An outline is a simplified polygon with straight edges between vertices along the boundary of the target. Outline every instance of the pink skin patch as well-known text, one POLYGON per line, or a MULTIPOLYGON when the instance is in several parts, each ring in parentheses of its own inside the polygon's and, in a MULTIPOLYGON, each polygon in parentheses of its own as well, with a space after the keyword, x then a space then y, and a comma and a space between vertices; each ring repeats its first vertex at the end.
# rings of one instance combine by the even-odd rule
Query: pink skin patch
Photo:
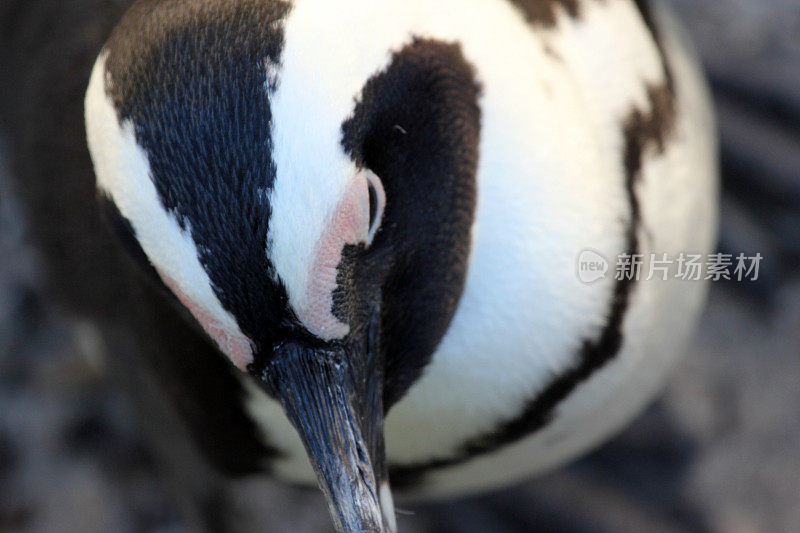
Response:
POLYGON ((217 321, 209 310, 194 301, 179 289, 178 284, 161 270, 156 269, 166 285, 192 314, 208 334, 218 345, 221 351, 226 354, 236 367, 243 371, 247 371, 247 366, 253 362, 253 353, 251 345, 247 337, 237 332, 230 332, 217 321))
POLYGON ((337 268, 341 260, 343 250, 346 244, 370 243, 379 225, 386 199, 384 190, 379 179, 370 170, 363 170, 358 173, 352 181, 332 216, 326 230, 314 249, 314 258, 305 295, 304 304, 297 312, 299 319, 309 332, 326 341, 344 338, 349 332, 349 325, 342 322, 332 314, 333 294, 337 287, 337 268), (377 197, 377 216, 372 228, 370 228, 370 202, 368 185, 372 185, 377 197))
MULTIPOLYGON (((298 312, 298 317, 309 332, 324 340, 341 339, 349 333, 349 325, 342 323, 332 314, 333 294, 336 288, 337 268, 341 260, 343 250, 346 244, 370 243, 379 226, 386 200, 384 190, 380 181, 371 171, 365 170, 357 174, 334 213, 329 224, 314 251, 314 261, 309 278, 310 282, 306 290, 305 304, 298 312), (376 193, 376 220, 370 228, 370 211, 369 184, 376 193)), ((240 370, 245 371, 254 360, 252 347, 249 339, 238 331, 231 331, 218 321, 209 310, 186 295, 175 281, 157 268, 159 274, 166 285, 189 311, 219 347, 240 370)))

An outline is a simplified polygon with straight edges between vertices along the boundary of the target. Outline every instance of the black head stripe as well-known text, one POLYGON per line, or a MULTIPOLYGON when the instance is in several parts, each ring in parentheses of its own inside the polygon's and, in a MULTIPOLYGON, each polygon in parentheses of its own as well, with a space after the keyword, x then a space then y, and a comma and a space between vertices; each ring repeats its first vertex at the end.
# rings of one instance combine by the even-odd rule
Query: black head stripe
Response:
POLYGON ((108 91, 122 120, 132 120, 138 143, 146 149, 156 190, 164 207, 175 215, 182 228, 189 229, 198 248, 201 261, 224 308, 235 316, 242 331, 258 343, 285 311, 287 297, 284 289, 270 278, 271 267, 266 251, 270 206, 267 198, 276 177, 272 149, 269 70, 279 64, 283 40, 282 21, 289 9, 287 2, 268 0, 225 2, 206 0, 138 1, 121 21, 107 44, 108 91))
MULTIPOLYGON (((473 70, 457 45, 434 40, 417 39, 393 55, 390 66, 370 79, 366 84, 352 116, 343 126, 343 146, 354 161, 371 169, 383 182, 387 199, 381 231, 377 234, 370 250, 371 254, 391 253, 393 267, 384 286, 382 308, 382 343, 387 361, 385 399, 387 408, 397 401, 421 374, 449 325, 463 290, 470 247, 470 231, 474 217, 479 136, 480 132, 479 87, 473 70)), ((360 268, 370 268, 367 257, 360 268)))

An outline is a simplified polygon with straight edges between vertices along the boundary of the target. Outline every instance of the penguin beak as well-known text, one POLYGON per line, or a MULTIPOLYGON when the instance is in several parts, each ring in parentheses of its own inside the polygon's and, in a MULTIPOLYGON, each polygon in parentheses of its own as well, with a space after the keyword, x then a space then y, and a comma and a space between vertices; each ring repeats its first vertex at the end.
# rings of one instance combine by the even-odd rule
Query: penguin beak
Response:
POLYGON ((299 433, 326 498, 337 531, 349 533, 395 533, 396 524, 386 467, 383 436, 383 383, 382 372, 367 348, 341 347, 330 349, 315 349, 292 343, 278 346, 271 362, 262 379, 281 402, 288 417, 299 433))

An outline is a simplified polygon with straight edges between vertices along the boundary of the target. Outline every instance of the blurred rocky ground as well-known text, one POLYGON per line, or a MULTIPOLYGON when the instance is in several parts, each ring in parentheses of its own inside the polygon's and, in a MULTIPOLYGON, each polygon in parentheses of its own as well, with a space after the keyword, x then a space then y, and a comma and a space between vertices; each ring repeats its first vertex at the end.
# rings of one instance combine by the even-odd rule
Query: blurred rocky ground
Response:
MULTIPOLYGON (((800 278, 797 274, 800 255, 800 8, 796 0, 673 0, 706 61, 718 103, 723 146, 725 183, 721 250, 760 252, 766 257, 761 282, 747 285, 717 284, 691 350, 662 399, 618 438, 583 460, 536 481, 481 498, 415 508, 400 515, 401 531, 499 533, 528 531, 657 533, 662 532, 757 533, 800 532, 800 278)), ((109 380, 90 329, 55 314, 40 296, 35 252, 26 237, 22 214, 8 193, 8 167, 0 160, 0 531, 41 532, 181 532, 187 529, 154 467, 128 403, 109 380)), ((264 504, 274 509, 274 520, 264 531, 328 531, 327 514, 317 494, 269 486, 263 489, 264 504)))

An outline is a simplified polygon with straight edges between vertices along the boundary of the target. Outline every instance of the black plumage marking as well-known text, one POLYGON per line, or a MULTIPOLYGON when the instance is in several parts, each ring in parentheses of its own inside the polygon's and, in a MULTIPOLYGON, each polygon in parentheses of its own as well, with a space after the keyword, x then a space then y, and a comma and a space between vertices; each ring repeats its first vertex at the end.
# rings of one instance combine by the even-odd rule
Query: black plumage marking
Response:
POLYGON ((173 1, 138 1, 118 25, 107 44, 107 90, 115 104, 120 120, 132 120, 138 142, 147 152, 153 180, 161 202, 191 234, 199 252, 199 258, 223 307, 235 317, 242 331, 260 347, 270 346, 286 322, 288 298, 284 286, 268 274, 274 270, 266 253, 268 225, 271 209, 267 197, 274 183, 276 170, 272 157, 270 91, 268 65, 278 65, 283 44, 282 21, 290 9, 285 1, 259 1, 219 2, 207 0, 173 1))
MULTIPOLYGON (((636 6, 649 30, 656 40, 656 41, 660 46, 660 38, 659 29, 653 17, 651 6, 651 0, 632 0, 636 6)), ((663 48, 662 50, 662 56, 663 54, 663 48)))
MULTIPOLYGON (((433 40, 415 38, 411 43, 393 54, 390 66, 367 81, 352 116, 343 125, 343 147, 356 163, 368 167, 382 180, 387 198, 382 226, 369 249, 360 254, 361 260, 348 262, 355 270, 350 274, 340 266, 340 277, 351 275, 361 284, 380 283, 383 287, 380 305, 382 316, 381 345, 386 361, 384 404, 388 410, 420 375, 450 324, 464 287, 476 197, 476 174, 480 131, 479 88, 473 69, 463 56, 459 45, 433 40)), ((353 295, 369 291, 348 291, 353 295)))
POLYGON ((575 18, 579 17, 581 0, 508 0, 514 5, 521 10, 528 22, 534 25, 546 27, 552 27, 556 25, 557 21, 557 11, 561 9, 565 10, 571 17, 575 18))
MULTIPOLYGON (((615 284, 605 325, 596 339, 585 339, 577 358, 577 364, 554 378, 547 387, 528 402, 520 414, 483 435, 473 438, 462 444, 453 456, 421 463, 394 466, 391 470, 391 478, 394 486, 408 488, 420 483, 427 472, 456 465, 515 442, 548 425, 552 420, 556 407, 573 393, 576 388, 618 355, 623 343, 623 326, 634 284, 633 276, 625 276, 615 284)), ((644 151, 651 148, 663 154, 667 137, 674 125, 676 111, 672 77, 662 50, 662 58, 664 62, 665 82, 647 87, 650 109, 647 111, 634 107, 622 123, 625 142, 623 154, 625 189, 631 212, 625 231, 626 254, 638 254, 641 211, 635 188, 641 173, 644 151)))
POLYGON ((669 92, 674 92, 674 82, 671 68, 667 59, 667 56, 661 36, 660 30, 653 16, 651 5, 651 0, 633 0, 637 8, 641 15, 643 20, 650 32, 660 53, 660 57, 665 75, 666 85, 669 92))

